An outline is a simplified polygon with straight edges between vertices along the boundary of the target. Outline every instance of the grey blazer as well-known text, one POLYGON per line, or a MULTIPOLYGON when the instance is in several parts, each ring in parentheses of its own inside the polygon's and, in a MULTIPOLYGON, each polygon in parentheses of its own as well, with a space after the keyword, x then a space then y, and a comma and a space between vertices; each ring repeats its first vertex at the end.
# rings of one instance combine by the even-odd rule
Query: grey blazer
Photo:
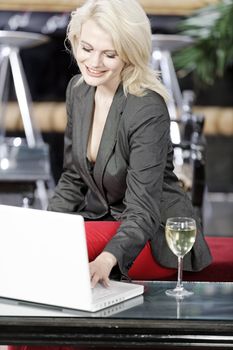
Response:
MULTIPOLYGON (((186 193, 180 188, 177 178, 173 172, 173 152, 170 137, 170 120, 166 106, 161 96, 150 90, 144 97, 139 97, 129 94, 125 96, 121 85, 117 90, 110 109, 104 129, 94 168, 91 170, 87 160, 87 147, 89 134, 92 123, 95 88, 83 83, 76 85, 80 76, 74 76, 68 85, 66 98, 68 119, 65 134, 64 170, 56 188, 54 195, 50 201, 48 209, 54 211, 76 213, 83 215, 87 219, 100 219, 109 214, 117 220, 121 221, 121 225, 113 238, 104 249, 115 255, 122 273, 126 274, 145 244, 149 239, 155 259, 162 265, 168 267, 177 267, 177 259, 166 245, 164 234, 164 226, 167 218, 174 216, 194 216, 192 205, 186 193)), ((198 220, 198 232, 197 239, 192 250, 184 259, 184 269, 196 272, 211 263, 211 254, 205 241, 198 220)))

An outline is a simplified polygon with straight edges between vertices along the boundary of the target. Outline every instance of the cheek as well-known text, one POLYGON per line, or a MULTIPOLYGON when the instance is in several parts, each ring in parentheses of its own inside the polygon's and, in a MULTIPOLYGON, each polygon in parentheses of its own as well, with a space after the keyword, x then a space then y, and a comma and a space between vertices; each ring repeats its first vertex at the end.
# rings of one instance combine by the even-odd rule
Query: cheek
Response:
POLYGON ((105 62, 105 66, 109 68, 111 71, 119 73, 121 72, 124 66, 123 64, 122 66, 122 64, 118 62, 111 61, 107 60, 109 61, 105 62))
POLYGON ((88 56, 83 50, 77 49, 76 56, 77 61, 78 63, 82 63, 84 61, 89 57, 86 56, 88 56))

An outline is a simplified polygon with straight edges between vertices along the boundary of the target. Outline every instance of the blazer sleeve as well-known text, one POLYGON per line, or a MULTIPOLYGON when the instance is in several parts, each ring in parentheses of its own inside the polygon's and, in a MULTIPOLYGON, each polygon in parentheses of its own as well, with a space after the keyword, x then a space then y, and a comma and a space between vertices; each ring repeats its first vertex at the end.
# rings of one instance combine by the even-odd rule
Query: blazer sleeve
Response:
POLYGON ((64 138, 64 151, 63 172, 59 181, 55 189, 54 196, 49 200, 48 210, 52 211, 63 212, 76 212, 80 210, 84 204, 84 197, 87 190, 87 186, 82 179, 75 164, 73 160, 72 147, 72 96, 73 86, 77 80, 75 76, 69 83, 67 88, 66 95, 67 122, 64 138))
POLYGON ((131 103, 125 111, 126 118, 125 128, 127 131, 127 142, 129 150, 129 163, 126 180, 127 187, 124 200, 125 210, 121 218, 122 222, 116 234, 110 242, 106 245, 105 250, 110 252, 116 256, 121 272, 126 275, 133 262, 148 240, 150 240, 159 228, 161 221, 161 205, 163 185, 164 173, 167 161, 168 148, 171 144, 170 139, 170 120, 167 109, 163 100, 159 95, 155 94, 151 96, 143 98, 144 102, 143 105, 139 105, 135 112, 135 103, 131 103))

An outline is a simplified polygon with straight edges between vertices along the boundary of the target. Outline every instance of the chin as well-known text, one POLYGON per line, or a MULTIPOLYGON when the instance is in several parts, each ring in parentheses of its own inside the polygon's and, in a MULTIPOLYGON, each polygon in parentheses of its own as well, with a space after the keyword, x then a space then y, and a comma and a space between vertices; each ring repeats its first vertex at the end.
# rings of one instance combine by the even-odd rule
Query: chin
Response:
POLYGON ((83 75, 83 78, 86 83, 91 86, 98 86, 103 84, 103 80, 98 78, 88 77, 90 76, 83 75))

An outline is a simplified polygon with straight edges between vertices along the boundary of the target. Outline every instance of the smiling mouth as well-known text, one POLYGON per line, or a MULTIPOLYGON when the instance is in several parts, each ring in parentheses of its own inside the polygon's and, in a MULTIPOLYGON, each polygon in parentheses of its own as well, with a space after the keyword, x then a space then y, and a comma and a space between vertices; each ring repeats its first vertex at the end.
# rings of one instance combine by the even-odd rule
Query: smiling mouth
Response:
POLYGON ((96 70, 92 68, 86 66, 86 68, 89 74, 93 76, 102 76, 105 72, 106 71, 102 71, 96 70))

